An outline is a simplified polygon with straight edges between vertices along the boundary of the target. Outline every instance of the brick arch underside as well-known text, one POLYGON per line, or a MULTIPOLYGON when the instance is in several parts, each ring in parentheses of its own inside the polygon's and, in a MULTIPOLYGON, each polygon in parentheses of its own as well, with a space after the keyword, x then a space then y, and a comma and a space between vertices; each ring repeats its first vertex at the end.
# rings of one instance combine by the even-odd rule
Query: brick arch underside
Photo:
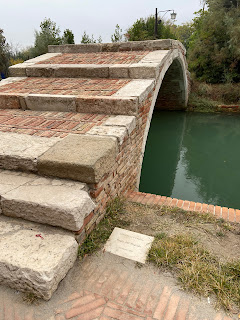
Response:
POLYGON ((185 73, 181 64, 179 60, 175 59, 167 71, 164 77, 159 91, 157 97, 155 105, 155 109, 162 110, 181 110, 185 108, 187 103, 186 81, 185 77, 185 73))
POLYGON ((188 75, 186 59, 178 50, 178 52, 174 51, 176 52, 172 52, 167 61, 163 67, 157 80, 154 92, 152 94, 152 101, 150 109, 148 113, 148 117, 146 125, 142 142, 142 146, 140 158, 140 166, 138 172, 137 184, 137 188, 139 188, 142 166, 147 139, 148 134, 150 127, 152 116, 154 110, 184 110, 186 107, 188 101, 189 87, 188 75))

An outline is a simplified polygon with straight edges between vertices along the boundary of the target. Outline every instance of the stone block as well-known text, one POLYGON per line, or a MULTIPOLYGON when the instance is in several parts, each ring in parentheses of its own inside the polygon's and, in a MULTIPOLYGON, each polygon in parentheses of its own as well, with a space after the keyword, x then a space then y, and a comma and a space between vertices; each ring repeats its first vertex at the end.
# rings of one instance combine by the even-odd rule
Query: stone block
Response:
POLYGON ((170 53, 170 50, 158 50, 148 53, 139 63, 139 64, 144 63, 161 63, 164 58, 170 53))
POLYGON ((113 116, 108 118, 104 124, 104 126, 116 126, 125 127, 127 130, 129 134, 135 129, 136 125, 136 117, 132 116, 123 116, 119 115, 117 116, 113 116))
POLYGON ((9 67, 9 73, 10 77, 26 77, 26 68, 27 64, 22 63, 20 64, 14 65, 9 67))
POLYGON ((0 281, 2 285, 6 285, 16 290, 25 292, 32 293, 38 297, 49 300, 56 289, 59 283, 66 275, 70 268, 72 268, 77 257, 78 245, 73 236, 68 232, 56 228, 52 228, 18 219, 14 219, 0 216, 0 281))
POLYGON ((128 69, 130 65, 116 64, 114 65, 110 65, 109 68, 109 77, 112 78, 129 78, 129 73, 128 69))
POLYGON ((157 63, 138 63, 130 65, 129 70, 129 75, 131 79, 156 79, 158 76, 160 72, 160 65, 157 63))
POLYGON ((89 196, 87 192, 82 190, 85 186, 84 184, 80 183, 69 184, 63 180, 56 180, 39 178, 35 178, 34 181, 30 181, 4 193, 1 197, 2 214, 13 217, 23 218, 23 219, 46 224, 54 226, 58 226, 73 231, 78 231, 83 225, 84 218, 92 212, 95 207, 94 203, 89 196))
POLYGON ((26 67, 26 75, 29 77, 53 77, 54 75, 54 65, 42 64, 37 64, 35 65, 30 65, 26 67))
POLYGON ((68 112, 76 112, 76 109, 75 96, 69 95, 58 95, 38 94, 30 94, 25 98, 27 109, 39 111, 49 111, 68 112))
POLYGON ((118 141, 120 145, 123 143, 124 139, 128 134, 128 133, 125 127, 115 126, 108 126, 102 125, 100 126, 96 126, 90 129, 87 134, 89 135, 106 136, 111 136, 117 138, 118 141))
POLYGON ((123 229, 116 227, 112 233, 104 248, 106 251, 119 256, 132 260, 142 263, 145 263, 147 256, 149 250, 154 239, 153 237, 123 229))
POLYGON ((55 77, 67 77, 72 78, 81 77, 86 78, 84 77, 91 78, 108 78, 109 76, 109 69, 107 66, 99 65, 94 65, 66 64, 63 64, 59 65, 55 65, 55 69, 54 74, 55 77))
POLYGON ((69 135, 43 154, 38 160, 38 171, 42 174, 63 178, 68 178, 79 181, 89 183, 95 183, 100 181, 104 174, 110 172, 115 162, 117 151, 117 139, 109 138, 79 135, 69 135))
POLYGON ((137 97, 139 102, 140 103, 141 103, 146 99, 148 95, 153 89, 155 84, 155 80, 151 79, 146 79, 140 80, 142 79, 135 79, 137 80, 133 80, 127 84, 119 90, 112 96, 117 97, 120 99, 124 97, 137 97))
POLYGON ((20 101, 18 95, 11 94, 5 93, 1 93, 0 91, 0 109, 20 109, 21 107, 20 101))
POLYGON ((45 152, 52 146, 60 140, 57 138, 48 138, 33 136, 22 134, 10 133, 6 133, 0 132, 0 168, 8 169, 13 170, 36 171, 37 163, 37 158, 45 152))
POLYGON ((77 111, 78 112, 86 113, 86 109, 88 113, 108 114, 125 115, 135 115, 137 112, 138 103, 138 99, 134 97, 129 98, 127 97, 122 97, 120 98, 112 96, 110 97, 99 97, 93 96, 91 97, 81 96, 76 97, 77 111))

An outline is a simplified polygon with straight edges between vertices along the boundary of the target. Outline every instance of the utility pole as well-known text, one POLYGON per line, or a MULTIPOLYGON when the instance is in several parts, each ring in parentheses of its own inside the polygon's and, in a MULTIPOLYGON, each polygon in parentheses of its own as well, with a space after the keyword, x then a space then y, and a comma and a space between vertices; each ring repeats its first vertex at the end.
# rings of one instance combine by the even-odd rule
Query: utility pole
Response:
POLYGON ((154 31, 155 39, 157 39, 158 24, 158 12, 156 7, 155 20, 155 24, 154 31))

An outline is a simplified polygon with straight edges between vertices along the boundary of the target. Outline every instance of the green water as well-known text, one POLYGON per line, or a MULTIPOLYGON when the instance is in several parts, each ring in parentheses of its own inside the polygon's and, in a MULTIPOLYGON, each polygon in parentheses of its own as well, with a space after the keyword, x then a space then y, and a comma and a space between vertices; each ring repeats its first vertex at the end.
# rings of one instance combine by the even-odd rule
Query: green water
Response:
POLYGON ((147 142, 144 158, 141 176, 140 191, 194 201, 235 208, 240 208, 240 115, 211 114, 176 112, 155 112, 152 120, 147 142))

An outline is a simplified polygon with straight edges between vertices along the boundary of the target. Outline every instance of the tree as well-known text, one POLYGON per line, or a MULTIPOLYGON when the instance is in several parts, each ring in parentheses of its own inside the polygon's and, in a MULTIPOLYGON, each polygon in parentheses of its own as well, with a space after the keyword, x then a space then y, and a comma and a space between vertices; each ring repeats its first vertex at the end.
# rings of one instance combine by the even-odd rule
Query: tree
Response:
MULTIPOLYGON (((129 41, 152 40, 155 39, 154 29, 155 23, 155 18, 154 16, 150 16, 146 18, 141 18, 139 19, 127 30, 126 37, 129 41)), ((169 24, 162 20, 160 24, 158 24, 157 33, 159 39, 170 38, 171 38, 175 39, 175 35, 172 33, 171 28, 169 24)))
POLYGON ((113 43, 116 42, 122 42, 123 40, 122 30, 118 24, 117 23, 114 34, 111 36, 111 40, 113 43))
POLYGON ((76 43, 74 41, 74 36, 73 32, 69 29, 65 29, 63 34, 62 41, 63 44, 72 44, 76 43))
POLYGON ((51 19, 49 19, 45 18, 43 22, 41 22, 40 27, 41 31, 35 31, 35 41, 34 46, 31 53, 32 56, 37 56, 48 52, 48 45, 59 45, 62 41, 62 39, 60 35, 60 31, 59 27, 57 27, 55 22, 51 21, 51 19))
POLYGON ((193 22, 194 32, 189 41, 189 50, 188 57, 190 70, 194 72, 197 78, 197 79, 211 83, 228 82, 232 81, 236 82, 240 82, 240 50, 239 46, 240 40, 240 0, 207 0, 206 2, 208 9, 206 10, 203 9, 198 12, 196 17, 193 22))
POLYGON ((81 43, 87 44, 92 43, 96 43, 96 41, 93 36, 93 34, 91 38, 90 37, 86 32, 85 30, 82 36, 81 43))
POLYGON ((10 54, 9 45, 7 44, 5 36, 3 35, 3 31, 4 30, 0 29, 0 70, 1 76, 0 74, 0 79, 5 76, 7 75, 8 71, 10 54))

